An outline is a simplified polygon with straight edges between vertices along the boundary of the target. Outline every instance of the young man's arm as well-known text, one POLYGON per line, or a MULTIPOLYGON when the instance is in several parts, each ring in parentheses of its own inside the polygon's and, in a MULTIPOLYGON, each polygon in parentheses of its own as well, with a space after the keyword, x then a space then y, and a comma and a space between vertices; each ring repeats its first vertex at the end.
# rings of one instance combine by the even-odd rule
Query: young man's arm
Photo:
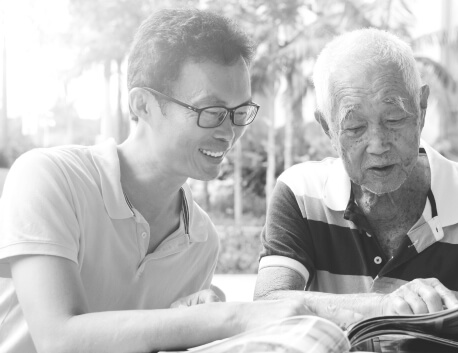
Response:
POLYGON ((444 307, 449 308, 458 306, 458 301, 453 292, 444 287, 436 278, 422 279, 417 279, 407 283, 395 291, 389 294, 367 293, 345 294, 338 294, 304 291, 306 283, 302 276, 294 270, 283 267, 263 267, 259 272, 255 289, 255 300, 264 299, 304 299, 311 310, 318 315, 334 321, 350 323, 355 320, 351 317, 341 317, 342 312, 336 315, 339 309, 346 309, 361 314, 364 318, 379 315, 404 315, 417 314, 440 311, 444 307))
POLYGON ((251 303, 213 303, 173 309, 153 310, 133 310, 90 313, 77 265, 68 259, 55 256, 32 255, 11 258, 11 270, 19 301, 38 352, 54 353, 71 352, 148 352, 162 350, 173 350, 187 348, 230 336, 273 320, 285 317, 310 313, 301 300, 251 303))

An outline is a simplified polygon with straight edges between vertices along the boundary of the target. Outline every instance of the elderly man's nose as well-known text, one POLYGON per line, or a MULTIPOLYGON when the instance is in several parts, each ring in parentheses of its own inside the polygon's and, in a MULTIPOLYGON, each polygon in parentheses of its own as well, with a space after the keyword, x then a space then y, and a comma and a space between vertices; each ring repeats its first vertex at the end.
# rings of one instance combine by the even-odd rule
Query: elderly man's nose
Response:
POLYGON ((389 131, 382 126, 378 126, 369 129, 368 139, 368 143, 367 152, 373 154, 383 154, 389 150, 390 136, 389 131))

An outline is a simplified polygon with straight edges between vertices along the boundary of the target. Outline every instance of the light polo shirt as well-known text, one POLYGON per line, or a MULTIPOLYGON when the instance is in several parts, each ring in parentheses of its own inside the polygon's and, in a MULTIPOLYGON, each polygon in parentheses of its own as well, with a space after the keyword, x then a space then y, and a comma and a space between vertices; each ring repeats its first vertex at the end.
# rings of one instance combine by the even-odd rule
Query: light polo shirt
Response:
POLYGON ((448 160, 422 141, 420 153, 427 156, 431 170, 431 186, 422 216, 409 231, 406 238, 392 258, 387 258, 375 238, 367 230, 367 221, 353 199, 350 180, 340 159, 328 158, 320 162, 307 162, 291 167, 279 177, 270 204, 265 226, 262 233, 263 248, 260 258, 259 269, 270 267, 286 267, 294 270, 305 279, 307 290, 341 294, 371 292, 389 293, 415 278, 437 277, 448 289, 458 291, 458 276, 456 270, 458 266, 458 163, 448 160))
POLYGON ((35 352, 25 321, 18 303, 10 272, 9 260, 12 256, 41 254, 63 257, 77 264, 89 305, 89 310, 93 312, 115 310, 155 309, 168 308, 175 300, 203 289, 209 288, 217 261, 219 242, 215 228, 208 216, 193 200, 191 192, 187 184, 182 185, 183 207, 179 229, 165 239, 153 253, 147 254, 150 236, 154 236, 154 224, 152 230, 143 217, 125 197, 120 182, 120 168, 115 142, 111 140, 102 144, 90 147, 72 146, 33 150, 20 157, 15 163, 8 174, 0 204, 0 277, 0 321, 0 352, 35 352))

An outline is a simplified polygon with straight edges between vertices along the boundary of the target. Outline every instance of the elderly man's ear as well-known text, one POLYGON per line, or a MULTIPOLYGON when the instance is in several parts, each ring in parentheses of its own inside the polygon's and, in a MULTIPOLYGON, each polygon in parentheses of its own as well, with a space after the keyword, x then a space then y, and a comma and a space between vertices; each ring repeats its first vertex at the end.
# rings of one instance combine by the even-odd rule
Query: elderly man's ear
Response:
POLYGON ((329 138, 331 138, 329 128, 329 126, 326 120, 323 115, 319 111, 315 111, 314 114, 316 120, 321 126, 323 130, 329 138))
POLYGON ((422 121, 421 122, 421 128, 423 128, 425 122, 425 118, 427 106, 427 103, 430 91, 428 85, 423 85, 421 88, 420 106, 421 110, 421 115, 420 117, 422 121))

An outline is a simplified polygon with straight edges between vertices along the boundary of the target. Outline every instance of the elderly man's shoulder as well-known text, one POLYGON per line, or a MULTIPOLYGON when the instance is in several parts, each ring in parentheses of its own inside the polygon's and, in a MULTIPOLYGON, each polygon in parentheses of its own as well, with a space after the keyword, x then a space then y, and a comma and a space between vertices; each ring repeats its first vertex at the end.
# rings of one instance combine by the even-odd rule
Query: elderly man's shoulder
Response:
POLYGON ((340 158, 329 157, 319 161, 308 161, 297 164, 287 169, 279 176, 278 180, 286 184, 293 189, 301 188, 303 192, 316 190, 322 190, 331 175, 334 177, 348 178, 340 158))

